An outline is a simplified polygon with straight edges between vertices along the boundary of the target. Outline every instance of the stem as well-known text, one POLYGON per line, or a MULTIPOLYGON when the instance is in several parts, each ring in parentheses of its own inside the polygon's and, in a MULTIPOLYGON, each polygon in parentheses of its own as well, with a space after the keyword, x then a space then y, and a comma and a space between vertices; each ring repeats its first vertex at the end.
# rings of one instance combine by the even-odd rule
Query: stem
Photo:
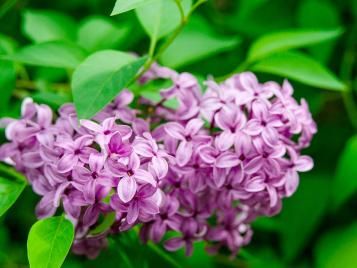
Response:
POLYGON ((208 1, 209 0, 198 0, 191 8, 188 14, 189 17, 200 5, 201 5, 208 1))
POLYGON ((177 5, 181 16, 181 20, 184 20, 185 18, 184 10, 183 9, 181 2, 181 0, 174 0, 176 4, 177 5))
MULTIPOLYGON (((26 80, 20 79, 16 81, 16 87, 19 88, 30 90, 37 90, 38 88, 38 87, 35 82, 28 80, 26 80)), ((66 89, 68 89, 69 91, 70 87, 68 84, 64 83, 54 83, 50 85, 52 86, 51 87, 56 90, 66 89)))
POLYGON ((181 32, 187 23, 192 13, 202 4, 208 1, 206 0, 198 0, 191 8, 187 15, 188 16, 185 16, 183 6, 182 8, 181 0, 174 0, 178 7, 181 16, 181 20, 180 24, 172 34, 162 45, 156 54, 154 56, 155 45, 156 47, 157 40, 152 40, 150 46, 149 53, 149 57, 147 61, 144 65, 144 67, 136 76, 134 80, 134 81, 141 77, 151 66, 154 62, 158 60, 158 59, 173 42, 181 32))
POLYGON ((152 58, 154 54, 157 42, 157 39, 155 38, 151 38, 150 42, 149 53, 149 58, 152 58))

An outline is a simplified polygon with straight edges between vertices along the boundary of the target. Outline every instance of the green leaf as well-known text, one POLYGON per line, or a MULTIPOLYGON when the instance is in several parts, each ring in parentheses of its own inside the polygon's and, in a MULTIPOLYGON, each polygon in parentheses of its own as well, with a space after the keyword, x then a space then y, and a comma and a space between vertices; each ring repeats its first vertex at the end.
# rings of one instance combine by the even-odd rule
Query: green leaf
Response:
POLYGON ((1 57, 4 59, 31 65, 52 67, 65 68, 75 68, 85 57, 85 52, 80 48, 72 44, 66 42, 58 41, 52 41, 48 42, 26 46, 17 52, 13 54, 1 57))
POLYGON ((11 38, 7 36, 0 34, 0 47, 2 51, 0 54, 10 54, 14 53, 17 45, 15 41, 11 38))
POLYGON ((125 37, 130 33, 130 27, 122 23, 119 27, 113 23, 105 17, 97 16, 92 16, 87 18, 86 18, 80 26, 78 33, 78 39, 77 43, 82 47, 88 51, 92 52, 100 50, 116 48, 119 44, 125 41, 125 37))
MULTIPOLYGON (((173 31, 177 27, 178 27, 181 21, 181 16, 177 5, 174 0, 156 0, 146 4, 136 9, 136 13, 139 20, 141 24, 151 39, 158 40, 173 31)), ((193 0, 181 0, 181 4, 186 15, 189 11, 193 0)))
POLYGON ((43 11, 29 10, 24 12, 23 17, 23 33, 29 38, 33 41, 39 43, 48 41, 61 40, 65 40, 70 41, 75 39, 77 26, 74 20, 70 17, 60 13, 53 11, 43 11))
POLYGON ((132 80, 145 62, 145 58, 136 59, 132 54, 110 50, 98 52, 90 56, 80 65, 76 69, 73 75, 72 84, 72 90, 74 101, 79 118, 91 118, 104 107, 112 101, 115 96, 132 80))
POLYGON ((323 216, 327 209, 328 200, 330 188, 329 180, 325 176, 311 175, 307 175, 303 174, 301 177, 301 182, 297 191, 292 197, 284 201, 283 209, 279 219, 280 227, 280 233, 281 247, 285 260, 293 260, 302 251, 304 247, 309 241, 309 239, 320 223, 323 216))
POLYGON ((357 155, 357 135, 349 139, 342 153, 338 162, 336 175, 333 184, 333 207, 336 209, 340 207, 343 203, 357 191, 357 167, 356 163, 357 155))
MULTIPOLYGON (((335 29, 342 26, 338 9, 334 4, 328 1, 310 0, 303 0, 299 5, 297 12, 297 22, 300 27, 314 29, 335 29)), ((326 64, 329 60, 336 44, 338 40, 329 40, 323 43, 312 46, 308 48, 309 52, 319 61, 326 64)))
POLYGON ((13 205, 18 198, 22 192, 25 186, 25 182, 19 182, 11 180, 10 180, 0 177, 0 217, 13 205))
POLYGON ((272 55, 259 61, 250 68, 255 71, 273 74, 293 79, 302 83, 319 88, 333 90, 342 91, 346 90, 346 85, 339 80, 338 78, 322 65, 313 59, 301 53, 292 51, 288 52, 288 51, 272 55))
POLYGON ((263 36, 254 42, 251 47, 248 53, 248 61, 252 62, 274 53, 291 49, 309 46, 315 44, 336 38, 337 37, 342 34, 341 27, 333 30, 299 30, 294 30, 271 33, 263 36))
POLYGON ((137 8, 139 7, 155 1, 157 0, 117 0, 111 14, 111 16, 120 14, 137 8))
POLYGON ((316 268, 334 268, 338 267, 349 268, 355 268, 357 261, 357 223, 352 225, 326 234, 319 242, 315 250, 316 268))
POLYGON ((104 218, 102 222, 92 230, 90 232, 91 235, 98 235, 106 231, 112 226, 116 219, 116 215, 115 212, 111 212, 104 216, 104 218))
POLYGON ((30 267, 39 268, 59 268, 64 261, 71 247, 74 237, 74 228, 73 224, 62 216, 58 217, 54 217, 41 220, 35 223, 31 228, 28 239, 27 244, 28 255, 30 267))
POLYGON ((161 56, 161 62, 168 67, 176 68, 193 63, 217 54, 224 51, 230 50, 236 46, 242 40, 238 37, 220 36, 214 33, 210 28, 208 23, 199 17, 193 17, 183 31, 161 56))

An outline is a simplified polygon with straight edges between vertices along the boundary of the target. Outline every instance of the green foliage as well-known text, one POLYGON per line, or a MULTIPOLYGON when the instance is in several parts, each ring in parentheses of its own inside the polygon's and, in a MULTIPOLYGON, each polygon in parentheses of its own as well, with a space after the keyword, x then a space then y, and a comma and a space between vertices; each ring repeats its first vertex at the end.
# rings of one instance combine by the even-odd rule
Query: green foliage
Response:
POLYGON ((74 228, 73 224, 62 216, 58 217, 53 217, 38 221, 32 227, 29 234, 27 245, 30 267, 39 268, 60 268, 68 253, 74 238, 74 228))
POLYGON ((323 216, 327 209, 330 190, 329 182, 326 178, 326 176, 310 175, 302 175, 299 187, 296 193, 290 198, 285 201, 283 207, 284 207, 279 220, 281 248, 285 259, 290 261, 297 257, 304 247, 309 241, 309 239, 321 222, 323 216))
POLYGON ((31 65, 51 67, 66 68, 72 69, 76 67, 85 57, 85 53, 82 49, 77 46, 73 44, 62 41, 50 41, 42 43, 30 45, 23 48, 17 52, 13 54, 1 57, 4 59, 22 63, 31 65))
POLYGON ((141 6, 143 6, 147 4, 152 4, 149 2, 157 1, 155 0, 117 0, 113 9, 111 15, 115 15, 123 13, 137 8, 141 6))
MULTIPOLYGON (((341 26, 340 15, 338 11, 333 4, 327 1, 305 0, 300 3, 297 13, 297 22, 300 27, 308 28, 321 29, 333 29, 341 26)), ((327 64, 330 58, 334 48, 338 40, 330 40, 322 44, 320 44, 307 48, 316 59, 325 64, 327 64)))
POLYGON ((349 198, 356 192, 357 188, 357 167, 356 163, 357 155, 357 136, 352 136, 346 145, 346 146, 339 159, 335 178, 333 182, 333 205, 335 209, 339 207, 349 198))
POLYGON ((81 24, 79 28, 78 35, 78 44, 89 52, 93 52, 102 50, 107 49, 112 49, 118 47, 125 39, 128 35, 130 31, 130 26, 125 24, 117 25, 107 18, 99 16, 92 16, 85 19, 81 24))
POLYGON ((293 79, 311 86, 332 90, 341 91, 346 90, 346 85, 337 78, 328 70, 322 65, 313 59, 301 53, 291 51, 289 52, 283 52, 275 54, 261 60, 252 66, 251 69, 255 71, 273 74, 293 79))
POLYGON ((304 47, 310 46, 315 44, 336 38, 342 34, 342 30, 338 28, 334 30, 319 31, 313 30, 294 30, 271 33, 263 36, 254 42, 251 47, 248 53, 248 61, 254 61, 277 52, 304 47))
POLYGON ((128 83, 132 81, 139 70, 145 62, 145 58, 136 59, 134 56, 128 53, 110 50, 107 50, 95 53, 90 56, 81 64, 77 67, 73 75, 72 84, 74 101, 79 118, 90 118, 93 116, 112 100, 128 83))
POLYGON ((222 52, 231 50, 237 46, 241 42, 241 38, 233 36, 232 37, 220 36, 213 32, 206 21, 199 17, 192 17, 191 20, 187 26, 183 31, 171 45, 162 55, 160 59, 165 66, 176 68, 184 66, 201 60, 222 52))
POLYGON ((40 43, 50 41, 61 40, 74 41, 76 34, 76 24, 74 20, 70 17, 60 13, 52 11, 41 11, 29 10, 24 12, 23 17, 23 32, 28 38, 37 43, 40 43))
POLYGON ((0 217, 14 204, 22 192, 25 186, 25 183, 7 179, 0 177, 0 217))
POLYGON ((319 242, 315 252, 316 256, 316 268, 337 268, 335 267, 353 268, 356 266, 357 260, 357 256, 356 252, 357 248, 357 224, 352 224, 352 225, 339 230, 332 231, 324 236, 322 238, 319 242))
MULTIPOLYGON (((147 3, 141 6, 136 9, 136 14, 142 26, 151 38, 153 40, 157 40, 165 36, 174 30, 180 24, 181 18, 180 10, 174 0, 155 0, 155 1, 147 3)), ((190 0, 181 0, 181 5, 184 13, 186 16, 190 9, 192 1, 190 0)))

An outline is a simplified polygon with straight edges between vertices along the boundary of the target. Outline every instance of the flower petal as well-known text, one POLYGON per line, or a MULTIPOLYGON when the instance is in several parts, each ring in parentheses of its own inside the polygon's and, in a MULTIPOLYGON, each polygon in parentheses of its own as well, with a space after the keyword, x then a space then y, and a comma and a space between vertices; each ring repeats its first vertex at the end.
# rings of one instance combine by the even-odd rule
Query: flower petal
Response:
POLYGON ((119 182, 117 191, 118 191, 119 198, 125 203, 127 203, 131 201, 135 195, 136 193, 137 188, 137 184, 134 178, 133 177, 125 176, 127 177, 123 177, 119 182))
POLYGON ((136 221, 139 215, 139 207, 137 202, 132 202, 129 207, 127 214, 127 219, 126 217, 128 224, 132 224, 136 221))
POLYGON ((193 151, 193 147, 191 142, 182 141, 179 145, 176 152, 176 159, 179 166, 184 166, 190 161, 193 151))
POLYGON ((135 172, 134 176, 137 182, 145 184, 148 183, 155 187, 157 183, 152 174, 145 170, 141 169, 137 169, 135 172))
POLYGON ((167 134, 173 138, 180 140, 185 140, 185 130, 183 126, 177 123, 173 122, 172 122, 164 125, 164 128, 167 134))
POLYGON ((228 168, 236 166, 240 163, 240 159, 239 158, 236 154, 229 152, 225 152, 218 157, 216 161, 216 166, 219 168, 228 168))

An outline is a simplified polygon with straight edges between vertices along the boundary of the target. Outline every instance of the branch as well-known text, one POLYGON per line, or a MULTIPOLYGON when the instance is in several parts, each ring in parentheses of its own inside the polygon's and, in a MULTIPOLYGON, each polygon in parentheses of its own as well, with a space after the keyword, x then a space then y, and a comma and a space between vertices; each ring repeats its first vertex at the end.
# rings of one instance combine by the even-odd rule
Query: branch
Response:
POLYGON ((149 58, 147 62, 145 63, 144 67, 136 76, 134 80, 136 80, 142 76, 151 66, 154 62, 158 60, 158 59, 173 42, 181 32, 187 23, 190 17, 195 10, 202 4, 208 1, 206 0, 198 0, 191 8, 186 17, 185 13, 184 15, 184 10, 181 3, 181 0, 174 0, 177 5, 180 12, 181 17, 181 21, 180 24, 172 34, 163 44, 155 55, 150 55, 154 53, 154 44, 150 44, 149 58))

